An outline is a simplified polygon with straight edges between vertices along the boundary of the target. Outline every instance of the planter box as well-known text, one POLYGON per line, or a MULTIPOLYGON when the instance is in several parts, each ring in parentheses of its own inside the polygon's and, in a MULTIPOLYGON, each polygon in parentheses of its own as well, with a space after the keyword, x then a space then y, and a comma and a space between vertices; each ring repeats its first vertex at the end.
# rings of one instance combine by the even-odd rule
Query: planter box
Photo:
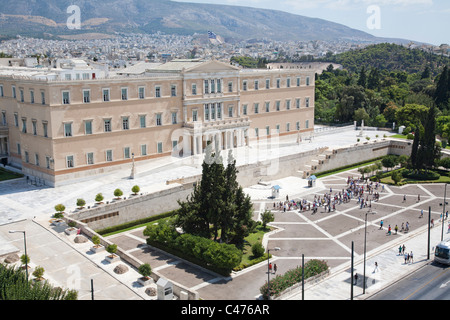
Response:
POLYGON ((90 250, 95 253, 100 252, 106 249, 105 248, 105 247, 101 245, 96 246, 91 247, 91 249, 90 250))
POLYGON ((151 284, 153 281, 154 280, 150 277, 146 278, 147 277, 142 277, 138 278, 138 283, 142 285, 142 286, 146 286, 151 284))
POLYGON ((112 254, 109 255, 104 258, 110 263, 113 263, 119 261, 120 261, 120 257, 118 255, 114 254, 110 255, 112 254))
POLYGON ((65 233, 68 235, 72 235, 77 233, 78 229, 74 227, 70 227, 65 229, 65 233))

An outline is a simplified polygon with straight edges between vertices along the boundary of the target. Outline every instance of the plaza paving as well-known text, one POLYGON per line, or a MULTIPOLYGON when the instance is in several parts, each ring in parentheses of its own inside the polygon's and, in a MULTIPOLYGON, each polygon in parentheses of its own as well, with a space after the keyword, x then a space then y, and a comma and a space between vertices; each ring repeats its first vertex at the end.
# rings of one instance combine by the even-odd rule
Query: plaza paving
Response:
MULTIPOLYGON (((162 161, 154 161, 146 171, 142 165, 138 170, 141 174, 137 181, 128 179, 126 171, 108 175, 100 179, 57 188, 39 188, 27 185, 23 179, 0 184, 0 233, 1 247, 7 251, 16 248, 19 253, 23 250, 23 234, 9 234, 8 229, 27 230, 27 243, 32 263, 44 266, 47 278, 56 285, 80 290, 79 299, 90 299, 90 279, 94 279, 96 299, 156 299, 144 293, 145 289, 136 283, 139 274, 131 268, 127 273, 119 275, 112 270, 118 264, 127 264, 123 261, 110 264, 105 261, 105 253, 92 254, 89 250, 92 243, 77 244, 60 229, 50 226, 49 219, 54 204, 70 200, 74 202, 76 198, 108 189, 112 191, 115 187, 138 184, 149 192, 171 178, 200 172, 199 163, 189 159, 182 163, 167 164, 162 161)), ((300 212, 293 210, 285 212, 274 209, 275 221, 270 224, 275 230, 264 238, 264 246, 273 249, 271 263, 277 263, 278 275, 301 264, 302 253, 306 261, 313 259, 325 260, 331 269, 331 276, 322 283, 332 283, 333 274, 345 274, 332 288, 338 290, 348 282, 348 272, 339 272, 349 268, 352 240, 354 244, 356 260, 361 260, 363 253, 364 220, 367 208, 360 209, 354 198, 348 203, 337 205, 336 211, 326 212, 321 207, 315 215, 310 211, 300 212)), ((147 262, 162 276, 198 292, 201 298, 207 300, 251 300, 259 297, 259 289, 267 280, 267 262, 261 263, 225 278, 165 253, 147 246, 141 228, 109 237, 111 241, 142 262, 147 262)), ((371 202, 371 208, 376 214, 368 214, 367 255, 369 260, 382 251, 396 250, 400 244, 408 241, 426 227, 427 218, 419 218, 422 208, 426 217, 430 205, 432 216, 437 224, 442 208, 438 204, 443 201, 443 185, 426 184, 398 187, 386 186, 378 202, 371 202), (410 232, 386 235, 388 225, 395 226, 406 222, 410 223, 410 232), (384 220, 384 229, 380 230, 380 219, 384 220)), ((254 201, 255 219, 267 208, 272 210, 274 201, 283 201, 287 194, 291 200, 306 199, 310 201, 317 195, 321 196, 331 188, 335 191, 345 188, 347 176, 360 176, 355 169, 318 179, 314 188, 308 188, 304 179, 289 177, 270 182, 269 186, 255 185, 244 189, 254 201), (277 184, 282 187, 279 199, 270 199, 270 186, 277 184)), ((280 153, 298 152, 298 148, 314 148, 329 142, 330 136, 323 136, 314 138, 312 143, 292 144, 280 148, 280 153)), ((315 286, 308 289, 308 298, 313 299, 335 299, 340 296, 328 287, 315 286)), ((354 130, 339 134, 332 142, 343 145, 350 144, 356 135, 354 130)), ((385 270, 383 276, 386 282, 392 279, 393 273, 385 270)), ((239 150, 248 154, 248 147, 239 150)), ((437 235, 438 227, 432 231, 437 235)))

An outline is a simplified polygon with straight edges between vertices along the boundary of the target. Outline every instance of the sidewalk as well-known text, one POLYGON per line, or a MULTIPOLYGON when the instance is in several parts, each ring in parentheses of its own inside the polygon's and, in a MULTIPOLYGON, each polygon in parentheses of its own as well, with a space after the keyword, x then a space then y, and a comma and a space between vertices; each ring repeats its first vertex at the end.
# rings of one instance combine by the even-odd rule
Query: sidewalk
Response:
MULTIPOLYGON (((442 225, 439 221, 431 230, 430 235, 430 258, 427 260, 428 240, 428 232, 426 226, 411 233, 407 240, 395 243, 389 243, 370 252, 366 252, 366 280, 367 286, 364 295, 362 287, 364 270, 364 259, 363 255, 354 259, 354 269, 353 276, 356 272, 359 277, 357 283, 353 288, 353 299, 358 300, 362 300, 366 299, 434 260, 434 248, 441 240, 442 225), (399 254, 399 246, 406 246, 405 252, 409 253, 413 251, 414 261, 405 264, 404 256, 399 254), (378 264, 378 271, 374 271, 376 261, 378 264)), ((304 300, 351 300, 351 264, 349 263, 330 270, 330 275, 322 281, 305 287, 304 300)), ((302 296, 301 289, 285 298, 284 300, 301 300, 302 296)), ((443 239, 450 237, 450 235, 447 231, 447 221, 445 221, 443 239)))

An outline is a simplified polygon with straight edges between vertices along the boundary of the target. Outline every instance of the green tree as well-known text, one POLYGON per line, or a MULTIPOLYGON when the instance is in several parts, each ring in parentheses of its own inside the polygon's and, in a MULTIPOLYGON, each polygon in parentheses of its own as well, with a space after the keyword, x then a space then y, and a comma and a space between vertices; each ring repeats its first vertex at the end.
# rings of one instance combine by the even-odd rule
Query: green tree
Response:
POLYGON ((400 182, 402 178, 401 174, 397 171, 394 171, 391 176, 392 179, 396 185, 400 182))
POLYGON ((116 198, 120 198, 123 194, 122 190, 117 188, 117 189, 114 190, 114 195, 116 198))
POLYGON ((99 203, 100 203, 102 202, 104 198, 102 194, 103 193, 98 193, 95 198, 95 201, 99 203))
POLYGON ((138 185, 134 185, 131 190, 134 194, 135 195, 140 191, 140 187, 138 185))
POLYGON ((140 273, 143 277, 148 279, 152 272, 151 266, 147 263, 143 263, 145 264, 141 264, 138 269, 139 275, 140 273))
POLYGON ((436 87, 435 95, 434 97, 436 105, 442 110, 443 110, 445 105, 448 105, 449 93, 449 73, 448 68, 446 65, 440 75, 436 87))
POLYGON ((65 209, 65 206, 62 204, 59 204, 55 205, 54 209, 59 213, 63 213, 65 209))
POLYGON ((366 88, 367 81, 367 77, 365 67, 366 66, 362 66, 359 76, 357 84, 360 86, 363 86, 361 87, 366 88))
POLYGON ((78 198, 76 204, 80 209, 84 207, 86 203, 84 199, 79 198, 79 200, 78 198))
POLYGON ((262 214, 261 212, 261 217, 263 228, 266 229, 267 224, 274 221, 274 214, 269 210, 265 210, 262 214))

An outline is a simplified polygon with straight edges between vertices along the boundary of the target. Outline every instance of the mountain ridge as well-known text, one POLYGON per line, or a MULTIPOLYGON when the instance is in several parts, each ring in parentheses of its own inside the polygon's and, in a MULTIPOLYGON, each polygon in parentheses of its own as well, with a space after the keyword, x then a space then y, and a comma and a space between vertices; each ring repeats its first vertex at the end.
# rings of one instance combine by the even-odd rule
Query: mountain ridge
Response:
POLYGON ((290 40, 298 41, 321 40, 352 39, 367 41, 376 41, 381 39, 362 31, 350 28, 340 24, 317 18, 312 18, 276 10, 227 5, 180 2, 168 0, 105 0, 101 1, 87 0, 74 1, 70 0, 17 0, 13 2, 6 0, 0 0, 0 34, 7 35, 27 35, 48 33, 56 35, 67 35, 88 32, 115 33, 119 32, 132 33, 152 33, 159 32, 187 35, 197 33, 205 34, 209 29, 229 40, 264 39, 285 41, 290 40), (71 5, 76 5, 80 8, 81 30, 69 30, 65 24, 72 13, 67 13, 67 8, 71 5), (56 25, 45 24, 39 23, 38 18, 28 18, 20 20, 20 16, 42 17, 43 21, 53 20, 56 25), (86 23, 86 21, 96 21, 96 23, 86 23))

